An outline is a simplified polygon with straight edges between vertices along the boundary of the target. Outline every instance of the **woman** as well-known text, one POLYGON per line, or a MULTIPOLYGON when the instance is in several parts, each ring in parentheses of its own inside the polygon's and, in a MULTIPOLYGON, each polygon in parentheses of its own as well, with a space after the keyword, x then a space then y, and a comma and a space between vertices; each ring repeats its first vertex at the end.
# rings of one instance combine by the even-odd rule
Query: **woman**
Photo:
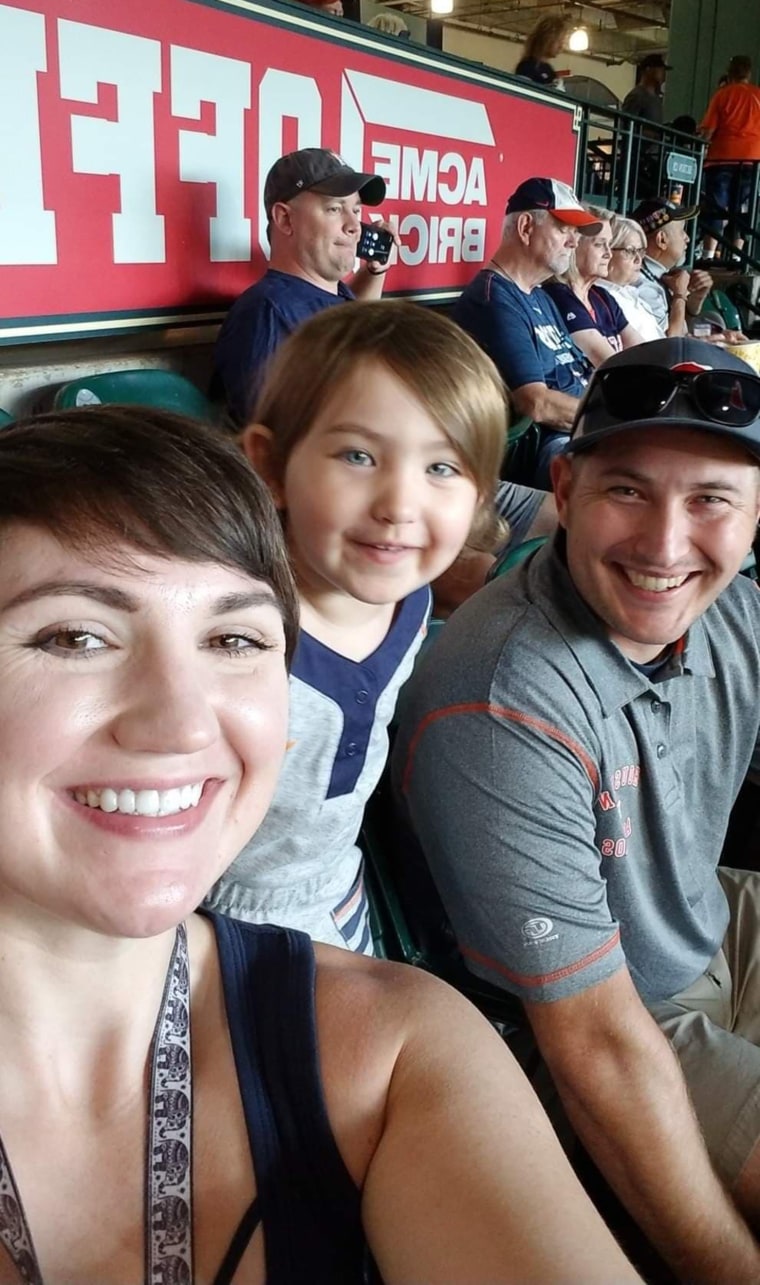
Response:
POLYGON ((297 634, 295 596, 272 504, 240 453, 196 423, 149 409, 96 406, 27 421, 0 436, 0 796, 0 1283, 74 1281, 78 1284, 363 1282, 366 1237, 385 1281, 636 1280, 576 1183, 528 1086, 498 1038, 468 1004, 427 976, 310 943, 302 934, 194 914, 194 908, 266 812, 286 746, 287 666, 297 634))
POLYGON ((612 255, 612 234, 616 216, 610 211, 587 205, 588 211, 600 220, 601 228, 595 236, 580 237, 567 271, 544 286, 554 301, 574 341, 596 367, 614 353, 642 342, 642 337, 626 318, 615 299, 599 287, 607 276, 612 255))
POLYGON ((560 53, 564 46, 570 26, 569 18, 558 15, 549 15, 542 18, 537 22, 526 40, 521 59, 515 69, 515 75, 523 76, 545 87, 554 88, 562 88, 555 70, 549 61, 560 53))
POLYGON ((644 342, 664 337, 657 320, 633 286, 640 274, 647 248, 646 237, 640 225, 632 219, 616 215, 612 231, 610 260, 606 279, 599 283, 602 290, 608 293, 619 306, 627 321, 638 333, 644 342))
POLYGON ((730 234, 734 248, 740 251, 745 241, 736 220, 747 216, 753 183, 760 157, 760 89, 751 83, 752 66, 750 56, 736 55, 730 60, 726 82, 712 97, 699 128, 700 135, 709 143, 704 165, 704 196, 702 226, 704 232, 702 265, 709 268, 715 256, 718 236, 724 232, 728 215, 730 234))

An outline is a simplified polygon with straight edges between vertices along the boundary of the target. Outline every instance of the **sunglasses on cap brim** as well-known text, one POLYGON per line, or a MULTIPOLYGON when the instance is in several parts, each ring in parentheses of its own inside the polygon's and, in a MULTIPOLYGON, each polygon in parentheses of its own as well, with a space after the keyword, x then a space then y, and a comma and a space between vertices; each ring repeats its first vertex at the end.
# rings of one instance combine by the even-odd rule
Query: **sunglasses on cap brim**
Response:
POLYGON ((680 389, 684 389, 703 418, 727 428, 747 427, 760 417, 760 378, 752 374, 723 370, 708 370, 695 372, 671 370, 662 367, 633 365, 598 372, 593 383, 609 413, 619 419, 632 422, 656 418, 665 412, 680 389))

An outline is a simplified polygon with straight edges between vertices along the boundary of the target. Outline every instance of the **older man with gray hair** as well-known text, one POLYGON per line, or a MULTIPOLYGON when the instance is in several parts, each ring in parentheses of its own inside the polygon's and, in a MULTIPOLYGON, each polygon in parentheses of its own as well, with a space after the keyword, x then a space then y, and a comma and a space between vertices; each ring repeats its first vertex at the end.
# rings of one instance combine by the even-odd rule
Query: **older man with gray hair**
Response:
POLYGON ((562 449, 593 367, 573 342, 552 300, 540 288, 542 282, 567 270, 579 235, 595 235, 601 226, 566 184, 550 178, 531 178, 520 184, 508 201, 501 243, 491 260, 462 293, 451 315, 494 360, 510 393, 517 415, 531 417, 542 429, 535 477, 519 476, 517 480, 549 488, 548 467, 551 457, 562 449))

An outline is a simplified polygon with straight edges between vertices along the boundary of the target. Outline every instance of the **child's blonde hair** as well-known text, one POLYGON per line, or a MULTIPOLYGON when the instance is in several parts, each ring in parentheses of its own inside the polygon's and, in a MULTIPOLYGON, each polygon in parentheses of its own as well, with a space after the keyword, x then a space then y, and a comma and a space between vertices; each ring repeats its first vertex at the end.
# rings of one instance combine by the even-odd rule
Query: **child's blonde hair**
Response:
POLYGON ((449 438, 476 484, 479 500, 468 542, 471 547, 491 549, 504 531, 493 505, 509 420, 504 387, 494 364, 466 333, 445 317, 406 300, 372 302, 356 302, 328 308, 302 325, 275 353, 254 409, 253 422, 266 426, 272 434, 272 470, 277 480, 282 482, 289 454, 306 435, 326 402, 362 361, 381 363, 409 389, 449 438))

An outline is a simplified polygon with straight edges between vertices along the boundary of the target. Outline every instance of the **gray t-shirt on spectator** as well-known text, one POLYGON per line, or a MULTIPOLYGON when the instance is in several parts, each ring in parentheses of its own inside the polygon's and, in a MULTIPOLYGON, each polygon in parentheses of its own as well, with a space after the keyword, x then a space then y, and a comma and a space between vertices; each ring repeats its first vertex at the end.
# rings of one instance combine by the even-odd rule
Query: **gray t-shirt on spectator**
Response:
POLYGON ((640 671, 608 639, 601 624, 578 595, 563 562, 561 535, 520 567, 492 583, 455 613, 414 675, 394 750, 395 790, 420 841, 467 964, 473 971, 529 1001, 551 1001, 582 991, 610 977, 627 962, 634 984, 647 1003, 671 996, 696 980, 718 950, 728 922, 727 904, 715 874, 732 805, 756 753, 760 720, 760 593, 751 581, 737 576, 653 675, 640 671))
POLYGON ((663 123, 663 100, 661 96, 650 92, 639 85, 634 87, 625 97, 622 104, 622 111, 660 125, 663 123))

